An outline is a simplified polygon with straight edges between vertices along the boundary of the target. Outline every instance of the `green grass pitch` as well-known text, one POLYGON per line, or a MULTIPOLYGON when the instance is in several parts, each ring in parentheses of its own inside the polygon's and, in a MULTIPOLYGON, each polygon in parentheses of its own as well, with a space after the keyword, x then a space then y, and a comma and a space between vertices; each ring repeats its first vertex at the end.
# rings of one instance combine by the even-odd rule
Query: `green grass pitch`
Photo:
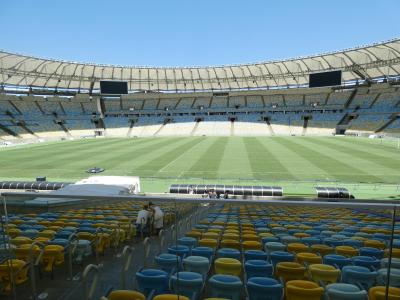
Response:
POLYGON ((334 186, 336 181, 348 186, 354 193, 364 197, 370 194, 379 197, 398 196, 399 192, 397 185, 400 181, 400 152, 395 145, 365 138, 334 137, 170 137, 168 138, 123 138, 87 139, 33 144, 0 149, 0 177, 4 180, 33 180, 37 176, 47 176, 49 181, 74 181, 88 177, 87 169, 96 166, 107 169, 102 175, 137 175, 142 177, 142 186, 145 191, 166 191, 169 184, 178 182, 183 183, 211 183, 253 185, 264 184, 273 184, 284 186, 286 192, 297 194, 313 193, 313 188, 316 184, 315 180, 322 181, 318 185, 327 185, 330 181, 334 186))

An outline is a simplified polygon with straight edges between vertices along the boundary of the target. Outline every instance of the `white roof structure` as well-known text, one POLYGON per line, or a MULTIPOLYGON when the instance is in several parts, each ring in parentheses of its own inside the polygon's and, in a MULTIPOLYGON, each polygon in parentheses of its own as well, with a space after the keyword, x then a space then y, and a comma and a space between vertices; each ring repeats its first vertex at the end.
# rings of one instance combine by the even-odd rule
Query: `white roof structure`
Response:
POLYGON ((90 177, 79 181, 74 184, 77 185, 107 185, 118 186, 126 188, 132 193, 136 194, 140 192, 140 178, 137 176, 90 176, 90 177))
POLYGON ((369 79, 399 76, 400 72, 400 38, 360 47, 322 54, 277 61, 271 61, 249 64, 203 67, 139 67, 72 62, 53 59, 47 59, 12 53, 5 51, 0 51, 0 84, 4 86, 22 86, 26 87, 62 90, 66 89, 80 91, 99 90, 99 80, 116 80, 127 81, 129 91, 182 92, 226 90, 224 91, 272 88, 299 87, 308 85, 308 77, 310 73, 333 70, 342 70, 344 82, 369 79))

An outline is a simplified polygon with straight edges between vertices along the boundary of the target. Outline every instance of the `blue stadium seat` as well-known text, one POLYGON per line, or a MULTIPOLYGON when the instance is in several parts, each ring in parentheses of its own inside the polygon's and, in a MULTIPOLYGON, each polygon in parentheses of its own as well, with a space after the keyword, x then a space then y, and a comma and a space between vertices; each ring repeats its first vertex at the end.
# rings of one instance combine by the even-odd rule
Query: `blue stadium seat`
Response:
POLYGON ((154 269, 142 269, 136 273, 136 278, 138 290, 147 296, 154 291, 154 294, 160 294, 168 292, 169 282, 169 278, 168 273, 162 270, 154 269))
POLYGON ((239 277, 230 275, 217 274, 211 277, 208 282, 212 297, 225 298, 235 300, 242 300, 242 292, 243 284, 239 277))
POLYGON ((256 277, 271 277, 273 273, 273 266, 265 260, 247 260, 245 263, 245 270, 247 278, 256 277))
POLYGON ((261 277, 251 277, 247 282, 247 288, 249 296, 249 300, 281 300, 283 296, 283 287, 281 283, 276 280, 271 278, 261 277))

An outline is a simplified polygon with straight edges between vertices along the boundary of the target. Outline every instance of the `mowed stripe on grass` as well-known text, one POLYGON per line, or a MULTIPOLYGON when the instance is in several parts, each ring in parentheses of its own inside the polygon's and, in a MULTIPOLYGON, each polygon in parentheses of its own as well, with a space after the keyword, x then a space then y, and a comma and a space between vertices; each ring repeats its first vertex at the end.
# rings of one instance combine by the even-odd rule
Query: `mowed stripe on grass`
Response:
POLYGON ((394 158, 390 158, 380 155, 380 152, 364 151, 365 146, 355 145, 351 146, 343 145, 337 140, 329 139, 331 140, 323 139, 318 141, 314 139, 306 139, 307 143, 310 143, 320 147, 329 154, 330 153, 336 154, 337 159, 344 161, 351 165, 355 168, 375 176, 378 180, 376 182, 382 181, 380 182, 388 181, 395 182, 400 179, 400 175, 398 171, 400 167, 400 161, 394 158))
POLYGON ((359 169, 351 163, 351 160, 345 162, 335 158, 337 156, 335 152, 330 152, 320 146, 311 145, 306 143, 306 138, 278 138, 277 140, 282 143, 297 149, 297 153, 307 160, 314 164, 328 173, 333 178, 328 178, 346 181, 350 181, 355 180, 355 181, 378 182, 382 179, 373 175, 369 172, 365 172, 359 169))
POLYGON ((228 141, 225 147, 225 151, 220 163, 218 171, 218 177, 223 178, 253 178, 253 174, 247 154, 246 143, 245 139, 241 137, 233 137, 228 139, 228 141))
POLYGON ((45 152, 42 157, 28 162, 25 166, 27 168, 49 168, 57 166, 60 168, 69 169, 77 167, 92 167, 94 164, 98 166, 103 163, 101 157, 104 155, 110 156, 116 149, 123 149, 127 146, 127 141, 123 139, 118 139, 111 142, 92 145, 92 147, 85 147, 88 145, 80 145, 76 148, 72 149, 67 149, 63 152, 59 150, 55 152, 51 151, 45 152))
MULTIPOLYGON (((287 145, 278 142, 279 138, 275 137, 270 138, 259 138, 262 144, 263 144, 271 149, 277 158, 279 158, 280 162, 296 180, 313 180, 315 179, 324 180, 329 177, 328 173, 320 168, 309 160, 304 159, 302 156, 297 153, 297 148, 287 145)), ((273 172, 270 176, 274 176, 273 172)))
POLYGON ((197 160, 195 164, 187 171, 185 173, 186 176, 198 178, 217 178, 218 169, 219 169, 221 161, 224 155, 225 149, 228 142, 229 137, 215 137, 217 138, 212 138, 214 141, 209 147, 207 151, 203 155, 199 157, 193 157, 194 160, 197 160))
MULTIPOLYGON (((339 138, 334 138, 337 143, 347 144, 349 146, 354 146, 365 149, 368 149, 369 152, 378 154, 383 156, 387 156, 396 159, 400 159, 400 150, 395 147, 387 145, 388 144, 377 144, 376 139, 369 139, 353 137, 343 137, 339 138)), ((323 138, 326 139, 328 138, 323 138)))
POLYGON ((125 149, 128 150, 120 153, 120 154, 113 157, 109 160, 113 170, 125 170, 131 174, 133 170, 137 175, 142 175, 138 173, 138 166, 153 159, 162 153, 172 148, 177 144, 180 144, 182 141, 178 138, 172 138, 168 139, 162 138, 153 138, 154 143, 148 144, 144 148, 129 149, 125 149))
POLYGON ((189 177, 185 174, 197 162, 198 158, 205 154, 208 150, 209 146, 213 143, 213 140, 205 137, 200 137, 201 141, 193 147, 188 151, 187 151, 177 158, 169 163, 159 170, 159 174, 155 175, 157 176, 178 177, 176 178, 185 177, 189 177))
POLYGON ((16 164, 23 162, 25 164, 43 159, 44 158, 50 160, 54 159, 59 155, 63 156, 69 153, 74 153, 78 154, 87 149, 89 150, 97 149, 94 147, 98 147, 104 145, 108 145, 112 143, 115 139, 109 140, 104 139, 100 140, 90 140, 68 141, 62 141, 58 143, 52 143, 44 145, 34 147, 26 146, 28 147, 19 146, 15 148, 8 148, 8 151, 0 151, 0 167, 16 164))
MULTIPOLYGON (((143 164, 138 166, 137 169, 143 176, 153 176, 158 173, 162 173, 162 169, 174 161, 201 142, 203 140, 200 138, 196 138, 194 139, 184 140, 183 139, 184 143, 177 146, 151 160, 146 162, 143 164)), ((178 168, 176 171, 177 172, 181 171, 178 168)))
POLYGON ((290 180, 295 178, 289 170, 284 166, 279 158, 278 159, 279 152, 273 151, 276 150, 273 144, 265 144, 260 142, 259 138, 253 137, 244 138, 246 150, 249 162, 253 173, 253 177, 260 179, 285 179, 290 180))
POLYGON ((392 154, 390 155, 385 154, 380 151, 374 151, 374 152, 366 150, 364 146, 356 144, 342 144, 339 140, 327 139, 321 139, 320 141, 312 140, 308 140, 314 144, 318 143, 336 150, 345 154, 355 156, 368 162, 380 166, 390 169, 398 171, 400 167, 400 150, 397 156, 392 154))

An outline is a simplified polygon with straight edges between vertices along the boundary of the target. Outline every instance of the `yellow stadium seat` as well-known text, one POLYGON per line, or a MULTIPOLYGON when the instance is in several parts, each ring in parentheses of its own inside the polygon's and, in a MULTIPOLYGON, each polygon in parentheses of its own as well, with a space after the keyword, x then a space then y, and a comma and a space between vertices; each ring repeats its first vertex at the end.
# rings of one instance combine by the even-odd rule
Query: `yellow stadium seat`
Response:
POLYGON ((371 247, 379 249, 383 249, 382 250, 386 248, 385 242, 384 244, 383 242, 376 240, 370 240, 366 239, 368 240, 364 240, 364 246, 367 247, 371 247))
POLYGON ((321 256, 325 256, 325 255, 334 253, 334 248, 324 244, 315 244, 310 246, 311 250, 314 253, 320 254, 321 256))
POLYGON ((206 225, 211 224, 209 223, 211 222, 206 219, 199 221, 198 224, 206 225))
POLYGON ((3 285, 3 291, 7 294, 11 292, 12 286, 12 281, 14 281, 16 285, 22 284, 28 280, 28 270, 26 261, 15 259, 9 259, 4 262, 0 264, 0 281, 3 285), (11 279, 14 278, 14 280, 11 279))
MULTIPOLYGON (((398 248, 392 248, 392 257, 396 258, 400 258, 400 249, 398 248)), ((388 257, 389 255, 389 250, 391 249, 385 249, 384 252, 385 257, 388 257)))
POLYGON ((242 234, 242 240, 245 241, 260 241, 260 237, 258 235, 249 233, 245 233, 247 234, 242 234))
POLYGON ((252 241, 243 241, 242 244, 243 250, 261 250, 262 248, 262 243, 259 243, 261 242, 250 240, 252 241))
POLYGON ((241 224, 242 230, 254 230, 254 225, 250 223, 243 223, 241 224))
POLYGON ((237 233, 232 233, 228 232, 227 234, 226 230, 222 235, 222 239, 237 240, 239 240, 239 234, 237 233))
POLYGON ((221 221, 214 221, 213 224, 214 225, 224 226, 225 224, 225 222, 221 221))
POLYGON ((305 252, 301 252, 296 254, 296 258, 297 262, 304 265, 317 264, 321 264, 322 262, 322 257, 314 253, 305 252))
POLYGON ((38 237, 43 237, 51 239, 53 239, 56 233, 56 231, 52 230, 44 230, 38 233, 38 237))
POLYGON ((114 290, 109 294, 107 298, 106 297, 102 297, 102 299, 115 300, 146 300, 146 297, 141 293, 136 291, 126 290, 114 290))
MULTIPOLYGON (((369 289, 368 297, 369 295, 369 300, 385 300, 386 288, 385 286, 376 286, 369 289)), ((393 287, 389 287, 388 300, 400 300, 400 288, 393 287)))
POLYGON ((242 235, 256 235, 256 231, 255 231, 251 229, 252 230, 246 229, 241 231, 242 235))
POLYGON ((42 259, 42 263, 44 266, 44 270, 47 272, 52 272, 54 268, 54 266, 58 266, 64 263, 64 247, 63 247, 59 245, 49 245, 45 246, 43 255, 42 259))
POLYGON ((232 228, 233 227, 229 228, 226 228, 223 233, 225 234, 229 234, 230 233, 238 235, 240 232, 237 228, 232 228))
POLYGON ((232 275, 236 276, 240 276, 242 269, 242 265, 240 261, 236 259, 228 258, 217 258, 214 263, 215 269, 215 273, 218 274, 232 275))
POLYGON ((52 230, 56 232, 62 229, 62 227, 61 226, 53 225, 52 226, 48 226, 48 230, 52 230))
POLYGON ((320 300, 324 292, 324 289, 313 282, 302 280, 294 280, 286 282, 285 292, 287 300, 320 300))
POLYGON ((219 236, 221 234, 222 230, 223 229, 215 228, 211 228, 206 232, 214 232, 218 234, 219 236))
POLYGON ((12 220, 10 223, 12 224, 19 225, 24 223, 25 221, 21 219, 14 219, 16 220, 12 220))
POLYGON ((58 221, 53 221, 52 224, 52 226, 58 226, 63 227, 65 226, 65 222, 60 220, 56 220, 58 221))
POLYGON ((10 227, 8 228, 7 229, 7 234, 12 238, 18 237, 21 233, 21 230, 16 228, 10 227))
POLYGON ((99 253, 104 254, 105 249, 110 247, 110 234, 106 233, 98 233, 97 236, 98 240, 96 250, 99 253))
POLYGON ((32 248, 32 250, 29 248, 31 248, 31 244, 22 244, 14 249, 14 253, 15 253, 17 259, 22 260, 26 262, 30 262, 30 256, 31 250, 32 252, 33 258, 35 258, 40 254, 40 250, 39 246, 35 245, 32 248))
POLYGON ((307 225, 302 224, 302 225, 299 226, 299 229, 304 230, 308 230, 312 229, 312 227, 307 225))
POLYGON ((214 239, 208 239, 204 238, 199 241, 199 246, 204 246, 214 248, 214 249, 217 248, 218 244, 218 240, 214 239))
POLYGON ((296 262, 280 262, 276 265, 275 274, 276 277, 281 279, 285 282, 290 281, 288 280, 303 279, 305 278, 305 274, 306 268, 302 265, 296 262))
POLYGON ((220 247, 223 248, 229 248, 238 249, 238 251, 241 247, 240 242, 238 240, 230 239, 222 239, 220 243, 220 247))
POLYGON ((308 246, 302 243, 289 243, 287 246, 287 251, 289 252, 296 253, 305 252, 309 252, 309 250, 310 250, 308 246))
POLYGON ((32 244, 33 242, 33 240, 27 237, 19 236, 14 238, 10 240, 11 244, 16 245, 14 246, 19 246, 25 244, 32 244))
POLYGON ((91 242, 95 240, 96 239, 96 235, 88 232, 78 232, 76 235, 78 239, 83 240, 87 240, 91 242))
POLYGON ((310 275, 310 279, 318 283, 322 281, 324 283, 333 283, 337 282, 338 278, 340 277, 341 271, 330 265, 322 264, 313 264, 311 265, 310 265, 308 270, 310 275))
POLYGON ((295 233, 294 235, 295 237, 300 238, 310 237, 312 235, 302 232, 298 233, 295 233))
POLYGON ((43 237, 38 237, 34 239, 35 242, 39 242, 43 244, 47 244, 50 240, 49 238, 43 237))
POLYGON ((220 236, 221 235, 215 232, 212 232, 208 231, 204 233, 203 232, 202 238, 205 239, 213 239, 218 240, 220 236))
POLYGON ((337 246, 335 249, 336 254, 342 255, 348 257, 350 257, 357 256, 359 252, 358 249, 355 248, 350 246, 337 246))
POLYGON ((191 230, 192 231, 188 231, 185 235, 185 236, 190 237, 196 238, 197 239, 201 239, 202 235, 203 234, 199 231, 191 230))
POLYGON ((159 295, 154 297, 153 300, 190 300, 189 298, 181 295, 177 296, 179 295, 167 294, 162 294, 164 295, 159 295))
POLYGON ((365 228, 361 228, 360 231, 366 233, 371 234, 376 233, 376 229, 375 228, 363 227, 365 228))
POLYGON ((47 220, 43 220, 36 222, 40 225, 47 226, 45 227, 50 226, 51 222, 47 220))

